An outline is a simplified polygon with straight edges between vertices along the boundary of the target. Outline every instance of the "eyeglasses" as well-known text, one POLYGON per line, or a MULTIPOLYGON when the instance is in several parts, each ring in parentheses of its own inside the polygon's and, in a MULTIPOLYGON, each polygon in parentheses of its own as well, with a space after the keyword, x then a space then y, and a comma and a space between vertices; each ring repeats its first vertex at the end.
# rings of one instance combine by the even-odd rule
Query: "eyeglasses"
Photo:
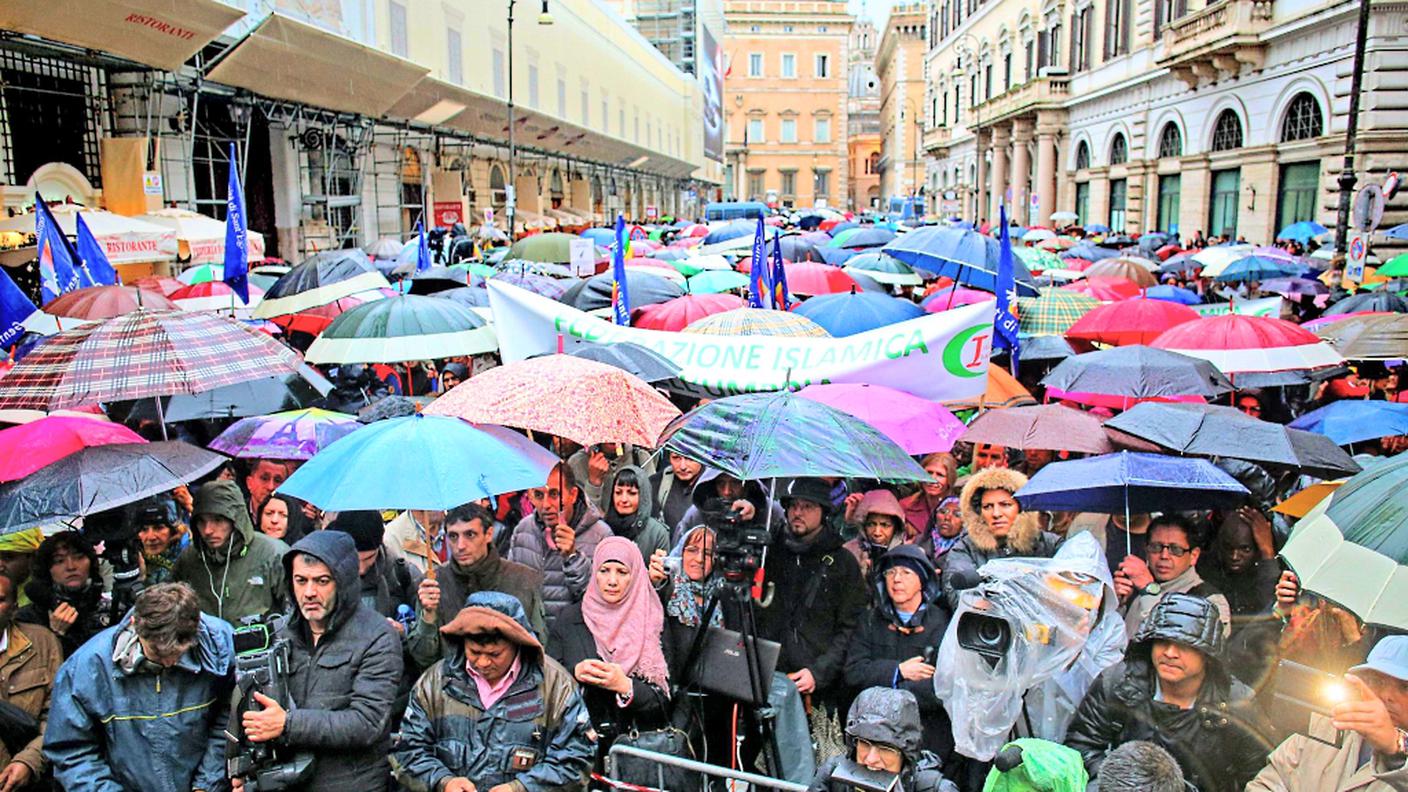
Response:
POLYGON ((1180 558, 1189 552, 1191 548, 1170 544, 1154 543, 1150 543, 1146 545, 1147 554, 1152 557, 1160 555, 1166 551, 1172 558, 1180 558))
POLYGON ((881 757, 887 757, 893 759, 897 759, 902 757, 902 753, 899 749, 889 746, 876 743, 863 739, 856 739, 856 746, 858 750, 858 756, 863 756, 873 751, 881 757))

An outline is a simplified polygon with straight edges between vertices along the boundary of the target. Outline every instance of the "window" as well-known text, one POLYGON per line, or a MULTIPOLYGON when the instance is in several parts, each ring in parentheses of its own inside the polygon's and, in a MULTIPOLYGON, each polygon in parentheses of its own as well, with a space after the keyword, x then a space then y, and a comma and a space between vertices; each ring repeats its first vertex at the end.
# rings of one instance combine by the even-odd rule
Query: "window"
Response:
POLYGON ((505 97, 505 87, 506 83, 505 76, 505 54, 503 50, 496 47, 492 52, 492 65, 494 92, 497 97, 505 97))
POLYGON ((993 71, 991 63, 985 63, 983 68, 984 94, 985 100, 991 100, 993 96, 993 71))
POLYGON ((1072 35, 1072 60, 1071 65, 1072 71, 1081 71, 1091 67, 1091 38, 1093 15, 1091 7, 1087 7, 1077 11, 1073 20, 1072 35))
POLYGON ((557 115, 561 118, 567 118, 567 85, 564 77, 559 76, 557 83, 557 115))
POLYGON ((590 102, 589 93, 589 88, 584 85, 581 90, 580 101, 581 125, 585 127, 589 126, 589 106, 590 102))
POLYGON ((785 143, 797 143, 796 119, 791 118, 785 118, 781 120, 780 142, 785 143))
POLYGON ((748 57, 748 76, 751 78, 758 78, 763 76, 763 53, 750 53, 748 57))
POLYGON ((953 119, 954 125, 961 124, 961 90, 956 84, 954 90, 953 119))
POLYGON ((1156 228, 1163 230, 1172 235, 1178 235, 1180 203, 1181 179, 1179 174, 1161 175, 1158 180, 1158 197, 1156 223, 1156 228))
POLYGON ((1125 163, 1128 159, 1128 151, 1126 137, 1121 133, 1116 133, 1111 144, 1109 161, 1112 165, 1125 163))
POLYGON ((1286 164, 1281 166, 1278 190, 1278 229, 1302 221, 1315 220, 1316 200, 1319 189, 1319 179, 1320 163, 1316 161, 1286 164))
POLYGON ((601 125, 603 133, 609 134, 609 98, 607 93, 603 90, 601 104, 601 125))
POLYGON ((765 190, 764 183, 765 172, 760 170, 749 170, 747 176, 747 190, 749 199, 756 200, 762 196, 765 190))
POLYGON ((820 25, 822 26, 818 26, 817 31, 819 33, 824 33, 828 32, 828 27, 824 25, 820 25))
POLYGON ((1158 153, 1158 158, 1170 158, 1183 156, 1183 144, 1181 131, 1177 125, 1171 122, 1166 124, 1161 132, 1158 153))
POLYGON ((948 121, 948 108, 949 104, 948 99, 949 95, 947 90, 942 92, 940 124, 947 127, 948 121))
POLYGON ((978 78, 976 73, 970 74, 969 85, 969 106, 971 110, 978 102, 978 78))
POLYGON ((1004 76, 1003 81, 1004 91, 1010 91, 1013 85, 1012 52, 1005 52, 1003 55, 1003 66, 1004 76))
POLYGON ((796 55, 792 53, 783 53, 781 56, 781 76, 784 78, 794 78, 797 76, 796 69, 796 55))
POLYGON ((1281 142, 1290 142, 1315 138, 1323 135, 1323 119, 1318 101, 1309 93, 1302 92, 1296 95, 1291 101, 1282 125, 1281 142))
POLYGON ((796 179, 796 170, 784 170, 780 171, 781 181, 781 188, 780 193, 784 196, 791 197, 795 195, 796 179))
POLYGON ((1075 159, 1075 166, 1077 170, 1088 169, 1090 166, 1090 150, 1088 144, 1084 141, 1080 141, 1077 145, 1075 159))
POLYGON ((790 25, 783 25, 783 33, 790 33, 794 32, 794 26, 790 25))
POLYGON ((1106 0, 1105 29, 1105 59, 1121 56, 1128 53, 1130 48, 1130 13, 1129 0, 1106 0))
POLYGON ((1086 182, 1076 184, 1075 212, 1078 216, 1077 221, 1078 224, 1084 225, 1089 217, 1089 202, 1090 184, 1086 182))
POLYGON ((1124 232, 1126 227, 1127 182, 1124 178, 1110 181, 1110 199, 1108 224, 1113 232, 1118 233, 1124 232))
POLYGON ((880 156, 879 152, 872 152, 867 161, 865 170, 866 174, 870 175, 879 174, 879 164, 880 156))
POLYGON ((529 106, 536 108, 539 106, 539 71, 537 65, 530 63, 528 67, 528 80, 529 106))
POLYGON ((408 30, 407 11, 404 4, 395 0, 389 0, 389 25, 390 47, 392 54, 404 58, 408 57, 408 30))
POLYGON ((447 27, 446 32, 447 64, 446 78, 453 84, 463 84, 463 63, 462 40, 460 31, 447 27))
POLYGON ((1035 40, 1029 39, 1025 42, 1024 65, 1024 83, 1030 81, 1035 75, 1035 60, 1034 56, 1035 44, 1035 40))
POLYGON ((745 138, 745 144, 754 143, 765 143, 764 120, 761 118, 749 118, 747 124, 745 138))
POLYGON ((1209 216, 1209 235, 1235 237, 1237 229, 1238 209, 1238 197, 1240 189, 1240 171, 1236 168, 1226 170, 1214 171, 1211 177, 1213 181, 1209 216))
POLYGON ((814 198, 827 198, 829 195, 830 174, 829 170, 819 169, 814 171, 814 198))
POLYGON ((830 78, 830 65, 829 54, 816 54, 814 60, 814 76, 818 78, 830 78))
POLYGON ((1241 148, 1243 144, 1243 136, 1242 123, 1234 111, 1228 109, 1222 111, 1217 118, 1214 130, 1211 149, 1215 152, 1231 150, 1241 148))
POLYGON ((1154 6, 1155 18, 1154 22, 1155 40, 1161 38, 1163 29, 1167 24, 1177 20, 1187 13, 1187 0, 1155 0, 1154 6))
POLYGON ((621 138, 625 138, 625 124, 626 116, 623 99, 618 99, 618 119, 617 136, 621 138))
POLYGON ((1046 58, 1042 60, 1042 66, 1057 67, 1061 65, 1061 42, 1063 34, 1063 24, 1058 13, 1048 18, 1046 35, 1044 39, 1047 48, 1046 58))
POLYGON ((828 117, 820 117, 815 119, 814 142, 819 143, 831 143, 831 119, 828 117))

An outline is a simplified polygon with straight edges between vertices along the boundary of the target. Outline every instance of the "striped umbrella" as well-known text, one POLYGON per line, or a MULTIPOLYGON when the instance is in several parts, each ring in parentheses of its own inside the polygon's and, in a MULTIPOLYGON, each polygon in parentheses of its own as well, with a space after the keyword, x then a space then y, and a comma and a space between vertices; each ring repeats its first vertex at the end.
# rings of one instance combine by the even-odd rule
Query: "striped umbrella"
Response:
POLYGON ((493 331, 473 310, 454 301, 418 295, 403 295, 361 305, 338 316, 308 348, 306 359, 313 364, 392 363, 480 354, 497 349, 497 341, 493 331))
POLYGON ((391 287, 385 277, 376 270, 362 250, 337 250, 316 254, 283 275, 267 291, 264 299, 253 313, 256 318, 270 318, 292 314, 327 305, 360 292, 391 287))
POLYGON ((360 426, 355 416, 318 408, 307 408, 239 419, 207 445, 212 450, 234 457, 261 459, 284 459, 303 460, 310 459, 324 447, 360 426))
POLYGON ((1017 312, 1020 332, 1025 335, 1064 335, 1067 330, 1086 313, 1099 305, 1095 298, 1081 293, 1059 289, 1050 289, 1035 298, 1017 298, 1017 312))
POLYGON ((685 328, 683 332, 711 335, 744 336, 813 337, 821 338, 830 337, 824 329, 811 320, 799 315, 783 311, 747 308, 742 308, 715 314, 695 322, 685 328))

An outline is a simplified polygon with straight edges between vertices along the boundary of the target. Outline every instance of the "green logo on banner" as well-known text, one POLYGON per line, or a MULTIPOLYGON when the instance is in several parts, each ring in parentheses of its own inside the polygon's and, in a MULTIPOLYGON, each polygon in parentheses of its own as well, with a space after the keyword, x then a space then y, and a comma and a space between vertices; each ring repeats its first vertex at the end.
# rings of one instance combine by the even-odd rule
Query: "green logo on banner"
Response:
POLYGON ((957 377, 970 378, 982 376, 984 372, 973 368, 980 367, 985 357, 988 335, 977 335, 983 331, 989 329, 993 326, 989 323, 976 325, 958 333, 945 345, 942 355, 943 365, 948 372, 957 377), (965 363, 964 358, 970 356, 963 354, 971 339, 973 348, 970 359, 965 363))

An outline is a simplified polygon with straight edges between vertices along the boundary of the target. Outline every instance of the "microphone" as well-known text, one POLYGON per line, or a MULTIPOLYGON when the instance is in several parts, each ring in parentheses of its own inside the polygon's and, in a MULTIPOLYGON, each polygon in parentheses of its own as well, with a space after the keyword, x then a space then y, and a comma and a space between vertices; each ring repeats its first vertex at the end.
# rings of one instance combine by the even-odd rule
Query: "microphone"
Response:
POLYGON ((950 576, 953 589, 959 591, 975 588, 981 584, 982 579, 979 573, 975 570, 965 570, 954 571, 950 576))

